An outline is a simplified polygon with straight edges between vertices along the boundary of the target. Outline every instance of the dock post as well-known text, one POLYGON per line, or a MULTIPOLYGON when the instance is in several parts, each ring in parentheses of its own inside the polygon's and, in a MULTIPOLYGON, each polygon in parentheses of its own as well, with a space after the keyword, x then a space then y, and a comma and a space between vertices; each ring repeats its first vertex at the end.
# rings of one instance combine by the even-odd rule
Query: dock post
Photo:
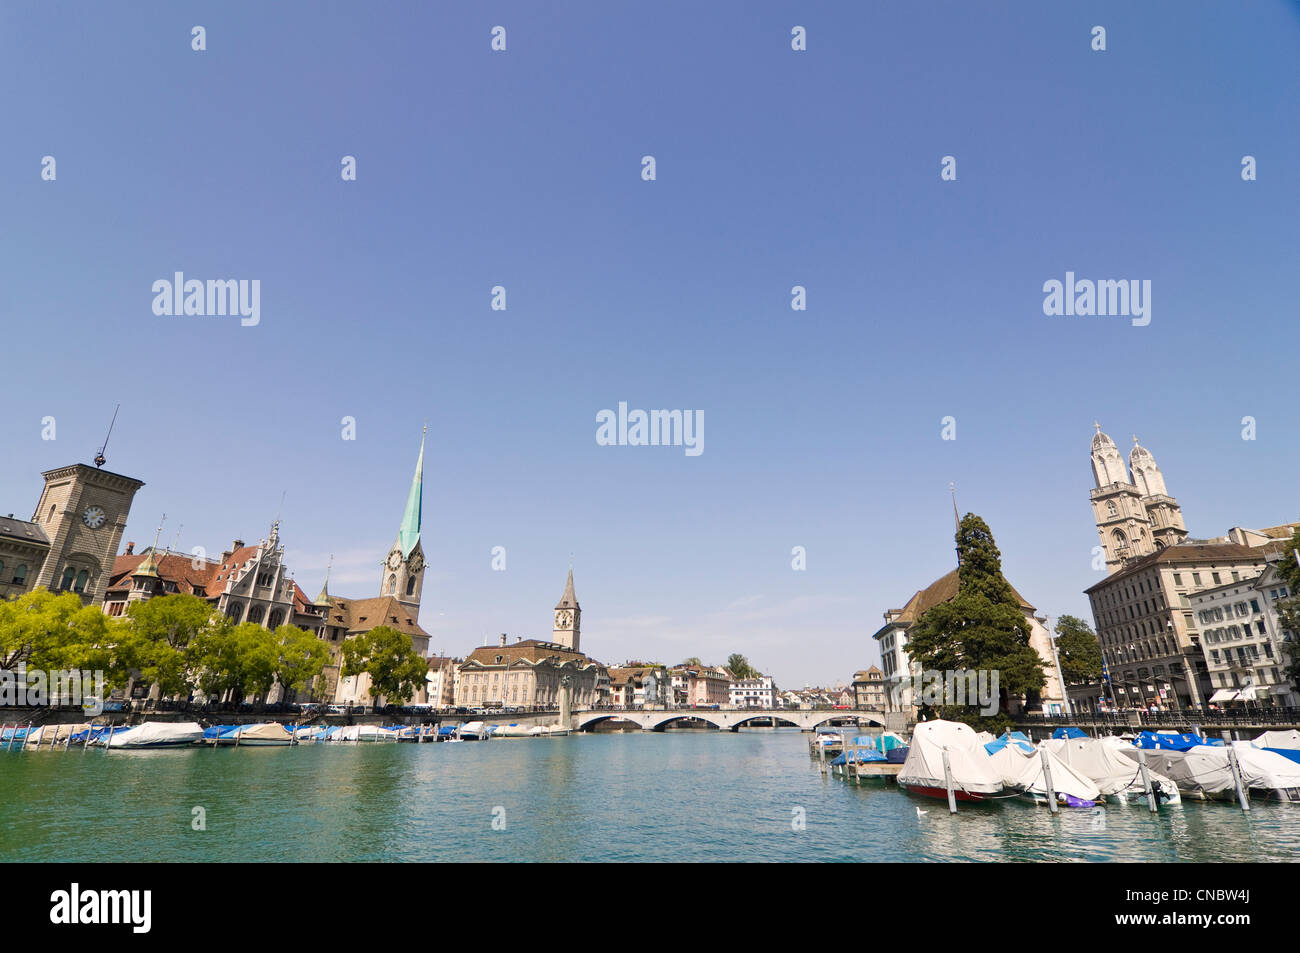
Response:
POLYGON ((1151 813, 1157 813, 1158 809, 1158 804, 1156 796, 1152 786, 1144 749, 1138 748, 1138 761, 1144 788, 1148 803, 1149 809, 1151 813))
POLYGON ((243 725, 241 723, 237 728, 235 743, 235 748, 239 747, 240 741, 242 734, 243 725))
MULTIPOLYGON (((0 740, 2 740, 4 735, 4 730, 9 726, 6 724, 0 724, 0 740)), ((9 744, 13 743, 12 742, 12 736, 11 734, 9 744)), ((9 750, 9 746, 7 745, 5 750, 9 750)), ((16 725, 15 730, 16 732, 16 725)))
POLYGON ((951 814, 957 814, 957 807, 950 763, 950 757, 947 748, 943 748, 942 759, 945 783, 949 808, 951 814))
POLYGON ((1056 791, 1053 785, 1048 750, 1045 748, 1040 749, 1049 809, 1052 814, 1058 813, 1059 807, 1057 800, 1056 791))
POLYGON ((1245 788, 1238 759, 1234 748, 1230 744, 1227 748, 1228 758, 1242 812, 1247 812, 1251 810, 1249 798, 1245 788))
POLYGON ((110 750, 111 744, 111 740, 115 729, 115 725, 110 724, 109 728, 109 732, 105 744, 105 748, 106 752, 110 750))
POLYGON ((69 724, 68 727, 68 734, 65 740, 65 752, 69 750, 72 736, 73 732, 73 725, 69 724))

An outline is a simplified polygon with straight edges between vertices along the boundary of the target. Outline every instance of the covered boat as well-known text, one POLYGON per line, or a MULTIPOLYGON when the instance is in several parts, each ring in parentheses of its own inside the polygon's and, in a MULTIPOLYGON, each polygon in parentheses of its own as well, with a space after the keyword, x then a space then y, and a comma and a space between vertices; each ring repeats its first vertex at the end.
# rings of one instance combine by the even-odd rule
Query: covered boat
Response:
POLYGON ((1300 731, 1292 729, 1285 731, 1266 731, 1252 741, 1254 747, 1272 752, 1287 759, 1300 763, 1300 731))
POLYGON ((1048 796, 1047 769, 1050 768, 1051 786, 1057 801, 1064 806, 1084 808, 1095 806, 1101 799, 1101 791, 1091 780, 1068 766, 1048 748, 1036 746, 1020 732, 1006 734, 984 746, 996 771, 1001 775, 1005 787, 1019 792, 1038 803, 1045 803, 1048 796))
POLYGON ((458 736, 463 740, 488 740, 491 736, 491 731, 487 725, 481 721, 473 721, 461 725, 458 732, 458 736))
POLYGON ((111 732, 105 732, 95 743, 114 749, 137 749, 175 747, 193 745, 202 741, 204 729, 196 722, 169 723, 165 722, 148 722, 135 726, 115 729, 111 732))
POLYGON ((216 737, 216 744, 222 746, 287 746, 293 743, 293 735, 287 727, 277 722, 269 722, 248 725, 228 726, 216 737))
POLYGON ((71 737, 90 728, 90 724, 61 724, 57 725, 46 725, 33 728, 27 734, 25 740, 27 745, 35 747, 57 747, 69 744, 71 737))
MULTIPOLYGON (((1054 739, 1044 743, 1059 760, 1094 783, 1103 795, 1125 801, 1144 800, 1146 795, 1140 769, 1136 762, 1123 756, 1116 745, 1081 735, 1054 739)), ((1180 803, 1181 799, 1176 782, 1162 775, 1148 764, 1148 775, 1159 803, 1180 803)))
POLYGON ((494 737, 505 738, 517 738, 528 737, 534 733, 534 729, 528 726, 511 723, 512 724, 499 726, 493 734, 494 737))
POLYGON ((980 801, 1003 790, 1003 782, 974 730, 962 723, 938 720, 917 724, 902 769, 895 780, 901 788, 915 794, 946 799, 947 791, 942 755, 947 751, 955 799, 963 801, 980 801))
MULTIPOLYGON (((1147 752, 1148 766, 1173 780, 1183 795, 1202 800, 1235 798, 1235 787, 1227 746, 1194 745, 1182 750, 1160 748, 1147 752)), ((1249 742, 1235 742, 1232 747, 1241 770, 1243 783, 1252 791, 1277 800, 1300 801, 1300 765, 1274 752, 1256 748, 1249 742)), ((1119 748, 1120 754, 1136 763, 1138 750, 1119 748)))

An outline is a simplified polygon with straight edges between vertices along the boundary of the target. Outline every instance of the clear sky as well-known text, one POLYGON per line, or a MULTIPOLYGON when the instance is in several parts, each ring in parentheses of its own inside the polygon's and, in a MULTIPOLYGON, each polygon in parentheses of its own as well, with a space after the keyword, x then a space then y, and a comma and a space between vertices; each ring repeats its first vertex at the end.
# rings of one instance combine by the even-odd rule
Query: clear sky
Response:
POLYGON ((955 565, 948 485, 994 529, 1009 580, 1042 612, 1089 615, 1083 589, 1095 582, 1088 450, 1094 418, 1126 449, 1134 432, 1154 454, 1196 537, 1298 518, 1295 376, 1300 235, 1300 9, 1295 2, 1005 3, 530 2, 477 4, 399 0, 381 3, 10 3, 0 6, 0 448, 0 510, 30 517, 45 468, 91 459, 120 400, 108 468, 144 479, 125 537, 146 546, 162 512, 181 549, 260 538, 281 507, 290 568, 313 596, 334 553, 333 592, 372 596, 400 521, 423 424, 429 422, 423 538, 429 565, 421 620, 434 648, 461 655, 495 634, 547 638, 572 553, 586 650, 603 661, 745 655, 785 686, 842 681, 874 660, 880 615, 955 565), (261 321, 153 314, 152 282, 174 273, 261 281, 261 321), (1151 321, 1043 315, 1044 281, 1077 276, 1152 281, 1151 321), (596 445, 596 412, 619 405, 703 411, 705 450, 596 445), (492 286, 506 286, 508 310, 489 309, 492 286), (956 157, 957 181, 940 181, 942 156, 956 157), (1241 180, 1242 156, 1256 156, 1258 181, 1241 180), (807 287, 807 311, 790 309, 792 286, 807 287), (342 156, 357 157, 357 181, 341 180, 342 156), (807 27, 807 51, 790 50, 794 25, 807 27), (642 155, 656 157, 657 181, 641 180, 642 155), (507 51, 489 49, 493 26, 506 27, 507 51), (506 572, 491 570, 491 547, 506 547, 506 572), (206 27, 206 52, 190 49, 193 25, 206 27), (806 547, 807 571, 791 570, 792 547, 806 547), (1090 49, 1093 26, 1106 27, 1106 52, 1090 49), (356 417, 357 440, 340 439, 342 417, 356 417), (56 417, 57 440, 41 440, 42 417, 56 417), (1245 415, 1257 418, 1257 440, 1240 439, 1245 415), (41 180, 43 156, 56 157, 56 181, 41 180), (940 439, 949 414, 958 439, 940 439))

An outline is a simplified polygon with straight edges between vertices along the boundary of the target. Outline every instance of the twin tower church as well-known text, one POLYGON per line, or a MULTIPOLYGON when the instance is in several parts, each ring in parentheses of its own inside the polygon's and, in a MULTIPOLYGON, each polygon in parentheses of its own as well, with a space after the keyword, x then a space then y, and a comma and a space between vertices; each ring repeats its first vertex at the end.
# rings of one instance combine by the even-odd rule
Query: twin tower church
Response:
POLYGON ((1096 486, 1091 492, 1091 501, 1107 569, 1111 574, 1121 569, 1127 560, 1146 555, 1181 542, 1188 536, 1181 509, 1176 499, 1168 494, 1163 475, 1152 454, 1139 444, 1136 435, 1126 464, 1113 440, 1095 423, 1096 432, 1091 443, 1092 468, 1096 486))

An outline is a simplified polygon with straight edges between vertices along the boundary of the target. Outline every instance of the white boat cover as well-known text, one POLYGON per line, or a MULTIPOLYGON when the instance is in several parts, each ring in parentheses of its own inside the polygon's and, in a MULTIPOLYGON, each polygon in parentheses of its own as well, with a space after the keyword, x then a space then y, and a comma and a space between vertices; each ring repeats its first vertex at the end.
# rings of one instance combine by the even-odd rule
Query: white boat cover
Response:
POLYGON ((1050 748, 1038 747, 1028 751, 1018 744, 1008 744, 989 756, 994 769, 999 772, 1006 787, 1026 793, 1046 795, 1047 789, 1044 765, 1044 756, 1050 766, 1053 790, 1059 795, 1069 796, 1082 801, 1095 801, 1100 799, 1101 791, 1091 780, 1069 766, 1053 753, 1050 748))
POLYGON ((902 786, 945 789, 943 753, 947 749, 954 788, 968 793, 986 795, 999 793, 1003 788, 1001 776, 995 769, 976 732, 968 726, 961 723, 939 720, 918 723, 914 730, 906 759, 896 781, 902 786))
MULTIPOLYGON (((1175 781, 1181 792, 1199 798, 1230 798, 1235 795, 1234 784, 1226 746, 1196 745, 1184 751, 1147 750, 1147 762, 1150 767, 1175 781)), ((1300 791, 1300 765, 1280 755, 1254 747, 1251 742, 1233 742, 1233 749, 1237 755, 1244 782, 1250 789, 1265 792, 1300 791)), ((1137 749, 1118 749, 1136 764, 1137 749)))
POLYGON ((89 728, 90 724, 61 724, 57 725, 45 725, 33 728, 25 737, 25 744, 33 746, 53 746, 62 744, 68 741, 69 737, 89 728))
POLYGON ((1300 731, 1293 729, 1284 731, 1266 731, 1252 741, 1253 747, 1260 748, 1300 749, 1300 731))
MULTIPOLYGON (((239 746, 270 746, 289 745, 292 740, 292 736, 287 728, 279 723, 271 722, 243 726, 241 730, 237 730, 239 746)), ((235 744, 235 732, 230 732, 228 737, 219 738, 221 744, 235 744)))
MULTIPOLYGON (((1140 770, 1137 764, 1121 755, 1118 746, 1103 739, 1090 738, 1050 739, 1045 744, 1059 760, 1094 783, 1103 795, 1110 797, 1136 798, 1145 796, 1140 770)), ((1177 786, 1172 779, 1163 776, 1148 764, 1148 774, 1153 785, 1166 803, 1178 803, 1180 799, 1177 786)))
POLYGON ((372 725, 353 725, 341 727, 325 739, 334 742, 363 742, 394 741, 398 736, 398 732, 372 725))
POLYGON ((494 737, 508 738, 515 737, 527 737, 534 732, 534 729, 524 725, 514 724, 505 725, 499 726, 494 733, 494 737))
POLYGON ((114 731, 111 738, 105 732, 104 739, 108 747, 125 749, 185 745, 201 742, 203 738, 203 727, 194 722, 184 723, 147 722, 133 727, 114 731))

